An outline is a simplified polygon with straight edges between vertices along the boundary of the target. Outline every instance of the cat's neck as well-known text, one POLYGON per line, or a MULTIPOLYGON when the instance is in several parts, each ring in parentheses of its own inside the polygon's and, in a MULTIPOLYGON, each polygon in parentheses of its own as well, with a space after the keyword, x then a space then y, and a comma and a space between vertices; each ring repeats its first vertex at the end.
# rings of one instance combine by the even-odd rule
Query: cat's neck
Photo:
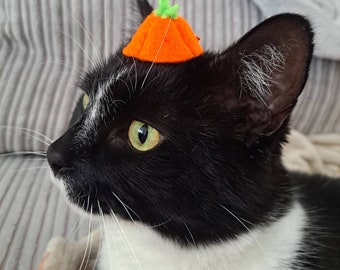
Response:
POLYGON ((103 226, 103 236, 100 256, 99 269, 120 269, 124 270, 137 269, 159 269, 168 270, 181 269, 185 270, 194 269, 230 269, 234 270, 265 269, 290 269, 292 263, 297 256, 299 247, 303 239, 303 230, 307 222, 307 217, 301 205, 297 203, 293 203, 287 214, 269 225, 257 227, 239 235, 234 239, 215 244, 196 247, 181 247, 170 240, 167 240, 154 230, 139 223, 135 223, 128 221, 119 220, 119 222, 112 220, 107 220, 103 226))

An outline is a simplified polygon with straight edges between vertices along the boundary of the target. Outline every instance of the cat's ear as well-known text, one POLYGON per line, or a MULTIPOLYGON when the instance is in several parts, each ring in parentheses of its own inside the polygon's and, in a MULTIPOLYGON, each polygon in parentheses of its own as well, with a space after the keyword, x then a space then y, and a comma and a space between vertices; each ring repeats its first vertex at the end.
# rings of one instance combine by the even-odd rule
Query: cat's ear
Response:
POLYGON ((137 5, 138 11, 140 18, 140 22, 138 23, 142 23, 147 16, 150 15, 150 14, 153 10, 152 6, 151 6, 147 0, 137 0, 137 5))
POLYGON ((145 20, 146 17, 152 13, 153 9, 148 0, 133 0, 131 4, 132 4, 131 9, 131 14, 129 22, 128 20, 128 25, 126 29, 122 29, 124 34, 122 40, 123 44, 129 43, 128 42, 135 33, 139 27, 141 23, 145 20))
POLYGON ((313 34, 309 22, 301 16, 292 14, 283 14, 271 18, 260 24, 248 33, 244 37, 214 60, 221 78, 231 76, 238 100, 234 104, 236 110, 243 115, 243 128, 245 141, 250 144, 260 136, 269 136, 279 129, 284 121, 290 115, 305 84, 307 77, 313 49, 313 34))

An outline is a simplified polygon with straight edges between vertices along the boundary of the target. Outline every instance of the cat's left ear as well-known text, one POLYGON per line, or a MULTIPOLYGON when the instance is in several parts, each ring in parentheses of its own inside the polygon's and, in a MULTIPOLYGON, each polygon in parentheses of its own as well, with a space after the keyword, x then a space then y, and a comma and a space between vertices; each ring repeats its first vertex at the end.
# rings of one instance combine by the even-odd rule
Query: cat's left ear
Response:
POLYGON ((238 42, 215 59, 214 63, 218 70, 219 81, 229 77, 233 81, 225 82, 225 85, 231 85, 237 96, 237 102, 233 103, 233 110, 237 110, 243 117, 242 129, 244 133, 244 139, 249 145, 260 136, 269 136, 279 129, 284 121, 290 115, 305 84, 307 77, 313 49, 313 34, 309 22, 301 16, 292 14, 283 14, 271 18, 262 23, 249 32, 238 42))
POLYGON ((133 15, 130 22, 129 22, 132 29, 131 30, 131 35, 133 35, 140 25, 145 19, 146 17, 152 13, 153 9, 153 8, 148 1, 149 0, 133 0, 132 5, 133 15))

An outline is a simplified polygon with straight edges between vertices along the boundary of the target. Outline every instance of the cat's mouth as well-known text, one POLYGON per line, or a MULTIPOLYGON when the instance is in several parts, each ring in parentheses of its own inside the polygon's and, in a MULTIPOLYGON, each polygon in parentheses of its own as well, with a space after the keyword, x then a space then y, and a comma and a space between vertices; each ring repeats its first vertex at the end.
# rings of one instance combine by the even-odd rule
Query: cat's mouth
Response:
POLYGON ((121 216, 128 216, 125 210, 125 206, 118 196, 114 196, 112 189, 112 187, 98 181, 95 176, 91 176, 81 171, 74 163, 68 154, 69 151, 59 147, 59 143, 62 138, 51 144, 47 153, 48 162, 55 177, 60 184, 57 183, 65 194, 69 202, 74 206, 88 213, 99 214, 105 214, 110 215, 113 211, 121 216))
POLYGON ((65 195, 69 203, 77 209, 85 212, 97 215, 117 215, 120 217, 130 220, 139 220, 140 216, 134 211, 128 210, 126 205, 109 187, 105 186, 96 185, 92 185, 84 181, 84 179, 79 179, 73 178, 70 172, 73 170, 66 170, 61 173, 55 176, 57 184, 60 183, 60 187, 65 195))
POLYGON ((96 187, 86 183, 80 181, 73 178, 65 173, 57 175, 57 178, 62 184, 65 193, 68 201, 73 205, 82 210, 88 213, 98 214, 105 213, 109 212, 108 204, 103 197, 98 195, 96 187))

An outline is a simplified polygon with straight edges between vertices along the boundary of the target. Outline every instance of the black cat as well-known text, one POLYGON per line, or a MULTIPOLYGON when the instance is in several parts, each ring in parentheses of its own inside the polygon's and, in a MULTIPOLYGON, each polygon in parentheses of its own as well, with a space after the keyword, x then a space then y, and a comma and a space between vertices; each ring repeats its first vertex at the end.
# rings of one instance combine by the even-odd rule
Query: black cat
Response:
MULTIPOLYGON (((100 269, 334 269, 340 269, 340 183, 320 176, 311 177, 288 172, 281 163, 281 148, 288 132, 289 117, 306 82, 313 49, 313 33, 308 21, 299 15, 283 14, 271 18, 257 26, 231 47, 220 53, 206 52, 199 57, 183 63, 173 64, 146 63, 123 55, 120 48, 105 64, 87 73, 82 82, 82 88, 86 93, 75 111, 71 128, 48 148, 48 161, 55 175, 65 188, 69 201, 84 209, 103 216, 104 233, 99 262, 100 269)), ((140 0, 138 4, 142 18, 153 11, 147 2, 140 0)))

